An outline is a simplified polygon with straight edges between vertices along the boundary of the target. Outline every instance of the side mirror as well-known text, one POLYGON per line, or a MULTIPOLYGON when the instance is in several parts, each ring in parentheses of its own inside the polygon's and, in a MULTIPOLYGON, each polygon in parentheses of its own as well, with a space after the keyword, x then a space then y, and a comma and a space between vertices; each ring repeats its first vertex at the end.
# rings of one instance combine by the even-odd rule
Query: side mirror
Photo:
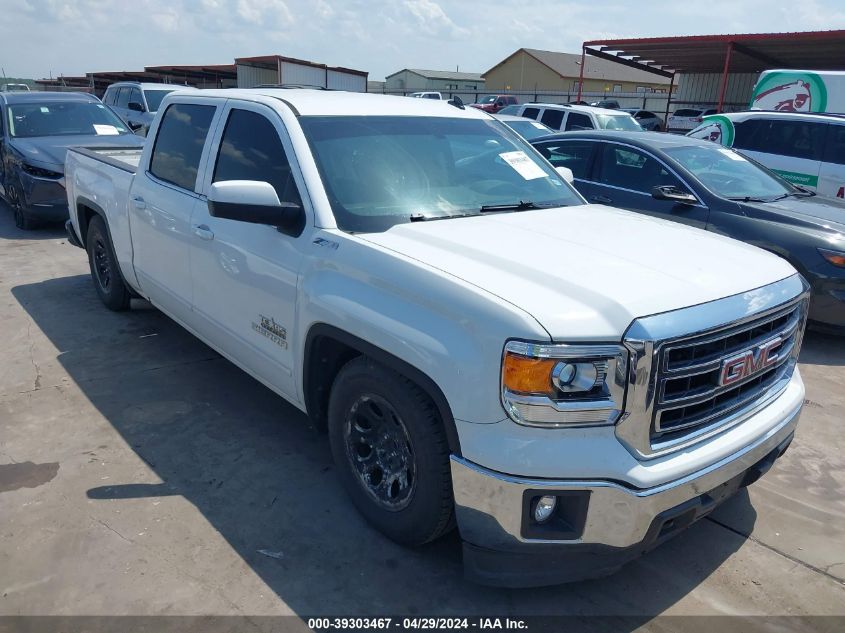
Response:
POLYGON ((134 102, 128 102, 128 109, 134 111, 143 113, 145 111, 144 107, 141 103, 132 101, 134 102))
POLYGON ((293 202, 281 202, 273 186, 264 181, 232 180, 212 183, 208 196, 207 203, 210 215, 214 217, 250 223, 274 226, 281 231, 289 234, 298 235, 305 226, 305 214, 301 205, 293 202))
POLYGON ((674 186, 669 185, 667 186, 657 186, 652 189, 652 198, 659 200, 665 200, 672 201, 684 204, 695 204, 699 201, 693 194, 681 190, 674 186))
POLYGON ((570 184, 574 182, 574 175, 571 169, 567 167, 563 166, 559 166, 555 168, 559 175, 561 175, 566 182, 570 184))

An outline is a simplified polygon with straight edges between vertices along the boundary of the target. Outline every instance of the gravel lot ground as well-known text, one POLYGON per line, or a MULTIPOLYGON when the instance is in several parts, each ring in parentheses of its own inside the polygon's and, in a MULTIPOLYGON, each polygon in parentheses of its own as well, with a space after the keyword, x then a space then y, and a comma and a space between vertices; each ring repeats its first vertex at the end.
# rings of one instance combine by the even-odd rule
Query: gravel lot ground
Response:
POLYGON ((348 502, 335 475, 326 438, 308 427, 306 417, 142 301, 129 313, 112 314, 99 303, 89 277, 85 254, 67 243, 59 227, 24 233, 14 228, 9 210, 0 204, 0 496, 0 615, 300 614, 547 614, 635 616, 644 625, 656 614, 845 615, 845 339, 809 333, 800 359, 808 398, 795 443, 768 475, 682 535, 607 579, 536 590, 497 590, 469 584, 461 576, 459 540, 453 536, 418 551, 404 550, 370 530, 348 502))

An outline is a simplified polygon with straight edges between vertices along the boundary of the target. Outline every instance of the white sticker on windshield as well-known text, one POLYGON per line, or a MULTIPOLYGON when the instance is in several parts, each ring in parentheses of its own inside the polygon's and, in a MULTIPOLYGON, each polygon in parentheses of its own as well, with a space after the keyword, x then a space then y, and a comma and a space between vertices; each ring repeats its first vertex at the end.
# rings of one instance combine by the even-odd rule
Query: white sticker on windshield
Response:
POLYGON ((747 162, 745 158, 740 155, 736 152, 723 148, 719 148, 718 151, 725 155, 729 158, 736 161, 747 162))
POLYGON ((115 126, 106 124, 94 124, 93 126, 97 135, 118 135, 119 133, 118 129, 115 126))
POLYGON ((528 180, 545 177, 548 175, 522 151, 513 151, 499 154, 499 156, 526 180, 528 180))
POLYGON ((531 124, 536 128, 542 130, 546 129, 546 126, 542 124, 535 121, 531 121, 531 124))
POLYGON ((49 113, 49 108, 41 105, 40 110, 43 113, 49 113))

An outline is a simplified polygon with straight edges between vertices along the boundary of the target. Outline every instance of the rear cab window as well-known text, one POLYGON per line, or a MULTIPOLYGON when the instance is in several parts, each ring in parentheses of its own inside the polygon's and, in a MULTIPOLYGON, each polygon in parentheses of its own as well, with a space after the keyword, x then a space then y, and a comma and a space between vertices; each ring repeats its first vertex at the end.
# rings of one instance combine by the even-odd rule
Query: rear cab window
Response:
POLYGON ((151 157, 149 170, 152 175, 159 179, 190 191, 195 190, 200 161, 211 123, 217 107, 211 105, 176 103, 168 106, 159 125, 151 157))
POLYGON ((540 111, 539 108, 532 107, 523 109, 522 116, 528 118, 535 119, 536 121, 538 115, 540 111))

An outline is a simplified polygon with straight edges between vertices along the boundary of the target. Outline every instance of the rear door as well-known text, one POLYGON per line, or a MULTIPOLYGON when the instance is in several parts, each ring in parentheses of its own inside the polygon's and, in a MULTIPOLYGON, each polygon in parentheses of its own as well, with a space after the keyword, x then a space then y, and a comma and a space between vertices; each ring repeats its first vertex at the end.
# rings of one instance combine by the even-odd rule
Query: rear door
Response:
POLYGON ((691 187, 684 183, 672 168, 648 151, 628 145, 603 141, 595 157, 590 182, 584 185, 587 201, 631 210, 701 228, 706 228, 710 210, 700 202, 693 204, 684 204, 673 201, 655 199, 652 195, 653 187, 671 186, 681 191, 695 195, 691 187))
POLYGON ((204 205, 198 192, 198 177, 208 159, 210 132, 219 117, 221 100, 192 98, 190 103, 171 102, 160 121, 148 162, 142 163, 147 169, 137 171, 130 192, 130 219, 134 250, 133 261, 136 274, 143 291, 164 311, 187 324, 191 323, 192 295, 191 267, 189 249, 192 242, 191 215, 198 204, 204 205))
POLYGON ((818 189, 818 194, 832 197, 845 198, 845 125, 837 124, 828 124, 823 159, 820 166, 818 189))
MULTIPOLYGON (((197 206, 192 222, 190 241, 194 308, 200 329, 219 345, 220 349, 256 376, 289 396, 295 396, 293 344, 298 276, 311 222, 307 222, 304 230, 285 232, 275 227, 210 216, 206 203, 197 206)), ((303 205, 304 186, 287 132, 278 113, 264 104, 230 100, 224 110, 204 179, 205 195, 213 182, 237 180, 257 180, 271 183, 281 201, 303 205)))
POLYGON ((790 182, 814 190, 818 187, 821 163, 827 129, 827 123, 802 120, 779 118, 763 119, 752 136, 742 142, 735 138, 734 147, 758 161, 790 182))

